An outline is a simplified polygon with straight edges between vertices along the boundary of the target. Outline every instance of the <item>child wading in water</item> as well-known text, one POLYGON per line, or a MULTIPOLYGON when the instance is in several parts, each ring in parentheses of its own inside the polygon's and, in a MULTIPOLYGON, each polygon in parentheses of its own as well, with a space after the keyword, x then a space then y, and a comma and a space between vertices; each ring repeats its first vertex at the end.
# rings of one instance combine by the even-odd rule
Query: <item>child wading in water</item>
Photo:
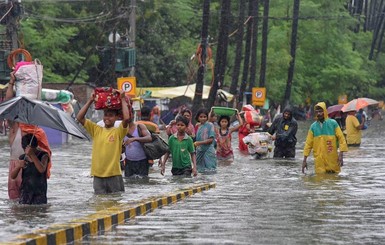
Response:
POLYGON ((230 128, 230 117, 228 116, 220 116, 219 120, 218 120, 220 128, 218 129, 216 140, 217 138, 217 148, 216 155, 218 160, 221 161, 225 161, 232 162, 234 159, 233 150, 231 144, 232 137, 231 134, 235 131, 239 129, 243 123, 243 121, 238 112, 237 115, 237 119, 239 120, 239 124, 237 126, 233 127, 230 128))
POLYGON ((125 99, 125 94, 123 90, 114 90, 114 92, 119 94, 122 106, 123 121, 117 128, 114 127, 115 123, 119 118, 119 111, 111 109, 104 109, 104 114, 103 119, 105 127, 99 126, 90 120, 85 118, 88 109, 93 104, 96 97, 94 92, 90 97, 78 113, 77 119, 85 128, 91 136, 93 141, 92 150, 91 174, 93 177, 93 186, 95 194, 103 194, 121 192, 125 191, 121 170, 120 159, 121 155, 123 138, 126 136, 130 115, 127 102, 125 99))
POLYGON ((176 126, 178 130, 176 133, 171 135, 168 142, 170 151, 164 155, 164 159, 159 162, 161 166, 161 174, 164 175, 165 169, 165 165, 168 159, 170 153, 171 153, 172 157, 172 169, 171 171, 173 175, 182 175, 191 176, 192 173, 195 177, 197 174, 196 159, 194 146, 192 138, 186 133, 186 129, 189 124, 189 119, 179 115, 176 119, 176 126))
POLYGON ((16 178, 20 170, 22 171, 22 180, 20 190, 20 195, 19 204, 47 204, 47 167, 49 160, 49 156, 47 152, 42 151, 38 148, 38 141, 36 137, 32 134, 27 134, 22 137, 21 145, 25 152, 25 154, 22 154, 19 158, 19 166, 14 169, 11 173, 11 178, 16 178))
POLYGON ((215 170, 217 166, 217 161, 215 149, 214 147, 215 131, 214 125, 210 122, 208 122, 208 111, 203 108, 198 111, 195 119, 200 123, 196 135, 196 140, 194 144, 196 148, 197 156, 197 166, 199 172, 209 170, 215 170))

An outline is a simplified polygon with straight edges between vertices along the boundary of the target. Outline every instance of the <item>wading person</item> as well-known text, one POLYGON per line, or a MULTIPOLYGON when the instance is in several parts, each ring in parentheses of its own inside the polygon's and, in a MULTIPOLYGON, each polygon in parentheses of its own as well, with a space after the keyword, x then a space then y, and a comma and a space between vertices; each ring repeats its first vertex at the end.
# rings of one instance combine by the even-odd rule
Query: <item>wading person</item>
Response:
MULTIPOLYGON (((141 120, 135 122, 138 124, 142 124, 146 126, 147 130, 151 133, 153 133, 160 134, 160 130, 158 124, 156 124, 150 120, 151 116, 151 109, 147 106, 143 106, 141 109, 141 120)), ((147 160, 149 165, 152 166, 154 163, 154 159, 153 159, 149 156, 147 156, 147 160)), ((125 176, 127 177, 126 174, 125 176)))
POLYGON ((239 113, 237 113, 237 118, 239 122, 239 124, 238 125, 234 127, 230 127, 230 117, 228 116, 223 115, 219 117, 219 126, 220 126, 216 133, 216 139, 217 143, 216 154, 218 161, 224 161, 233 162, 234 158, 233 150, 231 145, 232 141, 232 133, 238 130, 243 123, 243 121, 239 113))
POLYGON ((91 174, 94 178, 93 183, 95 194, 104 194, 124 191, 124 186, 120 164, 120 159, 123 139, 127 132, 128 121, 130 117, 124 91, 115 90, 120 94, 120 98, 122 106, 123 121, 116 129, 114 126, 115 121, 119 119, 119 110, 105 109, 103 119, 105 126, 103 127, 99 126, 95 123, 84 117, 88 109, 94 101, 95 97, 94 92, 89 99, 79 112, 76 119, 82 124, 91 136, 93 141, 92 150, 91 174))
POLYGON ((21 144, 25 152, 24 154, 20 155, 17 168, 16 166, 11 173, 11 176, 14 180, 19 174, 21 171, 22 180, 20 190, 20 195, 19 204, 47 204, 47 167, 49 159, 48 153, 38 148, 38 141, 36 137, 32 134, 27 134, 22 137, 21 144))
POLYGON ((160 130, 158 125, 151 121, 151 110, 149 107, 145 106, 144 105, 141 109, 140 114, 141 112, 141 120, 135 122, 139 124, 144 124, 151 133, 160 133, 160 130))
POLYGON ((171 152, 172 158, 172 169, 171 171, 173 175, 178 175, 191 176, 192 173, 195 177, 197 174, 196 159, 194 145, 192 138, 185 132, 189 124, 189 119, 185 117, 181 116, 177 116, 175 120, 178 131, 169 137, 168 143, 170 152, 168 152, 164 155, 163 161, 160 161, 161 169, 161 174, 164 175, 165 171, 165 165, 171 152))
POLYGON ((128 127, 127 134, 124 138, 125 154, 126 157, 125 162, 125 177, 131 177, 135 176, 142 177, 147 177, 149 172, 150 164, 146 155, 143 149, 142 143, 151 142, 152 138, 150 134, 145 125, 136 123, 133 120, 133 118, 130 118, 128 127))
POLYGON ((362 133, 361 129, 362 130, 364 126, 364 120, 360 123, 356 116, 355 117, 356 112, 353 110, 354 111, 349 111, 347 112, 346 123, 346 139, 348 146, 357 147, 359 147, 361 143, 362 133))
MULTIPOLYGON (((186 133, 194 139, 195 137, 195 130, 194 126, 191 121, 192 119, 192 111, 186 108, 183 108, 179 114, 187 118, 189 121, 188 127, 186 129, 186 133)), ((172 120, 166 128, 166 132, 168 136, 170 136, 178 131, 176 125, 176 120, 172 120)))
POLYGON ((217 161, 216 152, 214 147, 215 133, 215 129, 213 124, 208 121, 209 113, 206 109, 202 108, 203 109, 199 109, 196 115, 196 120, 199 124, 196 135, 196 141, 193 143, 196 148, 196 153, 198 172, 212 171, 216 170, 217 166, 217 161))
POLYGON ((320 102, 314 107, 317 120, 311 125, 307 135, 303 153, 304 157, 302 167, 303 174, 306 168, 307 170, 307 158, 310 154, 311 150, 313 150, 315 169, 315 173, 339 173, 340 169, 343 165, 343 152, 347 152, 348 148, 342 131, 337 122, 333 119, 329 119, 325 102, 320 102))
POLYGON ((274 158, 295 158, 295 148, 297 140, 296 135, 298 127, 298 123, 293 117, 292 111, 290 107, 286 107, 284 110, 282 115, 276 118, 273 122, 271 126, 268 130, 268 133, 272 135, 272 139, 275 140, 274 158))
MULTIPOLYGON (((8 120, 7 122, 9 127, 8 137, 10 149, 10 157, 8 177, 8 193, 9 199, 14 200, 18 200, 20 196, 20 189, 22 180, 21 171, 19 173, 15 178, 11 178, 11 174, 14 169, 17 168, 19 156, 24 153, 21 143, 22 136, 28 133, 33 133, 37 139, 39 148, 49 154, 49 160, 47 168, 47 178, 51 177, 50 176, 51 160, 51 151, 47 137, 43 129, 37 126, 20 123, 8 120)), ((16 78, 15 77, 14 72, 10 72, 10 80, 7 88, 5 100, 12 99, 15 95, 14 87, 16 78)))

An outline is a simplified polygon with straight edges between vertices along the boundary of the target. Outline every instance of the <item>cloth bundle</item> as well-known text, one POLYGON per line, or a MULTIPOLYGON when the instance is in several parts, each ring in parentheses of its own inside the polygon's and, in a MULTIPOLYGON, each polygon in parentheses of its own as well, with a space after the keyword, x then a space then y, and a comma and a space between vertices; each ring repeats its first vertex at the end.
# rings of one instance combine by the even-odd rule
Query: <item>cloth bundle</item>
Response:
POLYGON ((16 79, 15 82, 16 96, 22 96, 26 97, 30 99, 35 99, 40 100, 41 98, 42 85, 43 73, 43 66, 37 58, 33 61, 29 62, 18 62, 16 65, 15 72, 14 74, 16 79))
MULTIPOLYGON (((119 93, 114 93, 112 87, 98 87, 100 88, 95 88, 94 93, 95 91, 95 110, 108 109, 121 109, 122 107, 121 101, 119 93)), ((126 95, 126 99, 128 105, 129 104, 129 100, 126 95)))

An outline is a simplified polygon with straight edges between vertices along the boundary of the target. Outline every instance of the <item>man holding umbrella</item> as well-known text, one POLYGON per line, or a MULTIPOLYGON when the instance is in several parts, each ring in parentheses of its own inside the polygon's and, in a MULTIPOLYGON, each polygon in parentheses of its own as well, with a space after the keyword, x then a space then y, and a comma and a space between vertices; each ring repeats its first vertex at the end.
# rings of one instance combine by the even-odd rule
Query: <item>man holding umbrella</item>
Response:
POLYGON ((91 136, 93 140, 92 153, 91 174, 94 178, 93 183, 95 194, 104 194, 118 192, 124 192, 124 186, 120 164, 120 159, 123 139, 127 132, 127 128, 130 117, 128 106, 125 97, 124 91, 114 90, 119 93, 122 106, 123 119, 121 124, 116 129, 114 126, 115 122, 119 117, 119 110, 105 109, 103 119, 105 126, 102 127, 93 122, 88 119, 85 119, 86 112, 95 100, 95 95, 94 92, 83 107, 82 107, 77 116, 77 120, 82 124, 91 136))
POLYGON ((370 105, 374 105, 379 103, 379 102, 373 99, 363 97, 361 98, 354 99, 345 104, 341 110, 348 113, 346 120, 347 142, 348 146, 360 146, 362 134, 361 131, 364 127, 364 120, 360 123, 356 117, 355 115, 356 111, 357 111, 370 105))

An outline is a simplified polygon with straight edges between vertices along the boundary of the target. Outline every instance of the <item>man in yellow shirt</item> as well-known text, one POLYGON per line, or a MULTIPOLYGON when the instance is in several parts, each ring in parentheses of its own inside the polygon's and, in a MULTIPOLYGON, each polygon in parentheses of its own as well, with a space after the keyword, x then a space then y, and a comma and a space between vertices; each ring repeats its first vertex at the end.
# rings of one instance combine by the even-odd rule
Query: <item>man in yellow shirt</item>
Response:
POLYGON ((348 115, 346 119, 346 137, 348 146, 351 146, 356 147, 360 146, 361 141, 362 133, 361 129, 363 128, 364 122, 363 120, 361 125, 360 123, 355 115, 357 111, 347 111, 348 115))
POLYGON ((94 101, 95 97, 94 92, 89 99, 79 112, 76 119, 82 124, 93 139, 92 153, 91 174, 94 178, 93 182, 93 186, 95 194, 104 194, 118 192, 124 192, 124 184, 121 171, 120 160, 123 139, 127 132, 127 128, 130 117, 128 106, 125 97, 125 92, 116 90, 120 95, 122 106, 123 121, 118 127, 114 127, 114 123, 119 117, 119 111, 117 110, 105 109, 103 119, 105 126, 102 127, 84 117, 88 109, 94 101))

